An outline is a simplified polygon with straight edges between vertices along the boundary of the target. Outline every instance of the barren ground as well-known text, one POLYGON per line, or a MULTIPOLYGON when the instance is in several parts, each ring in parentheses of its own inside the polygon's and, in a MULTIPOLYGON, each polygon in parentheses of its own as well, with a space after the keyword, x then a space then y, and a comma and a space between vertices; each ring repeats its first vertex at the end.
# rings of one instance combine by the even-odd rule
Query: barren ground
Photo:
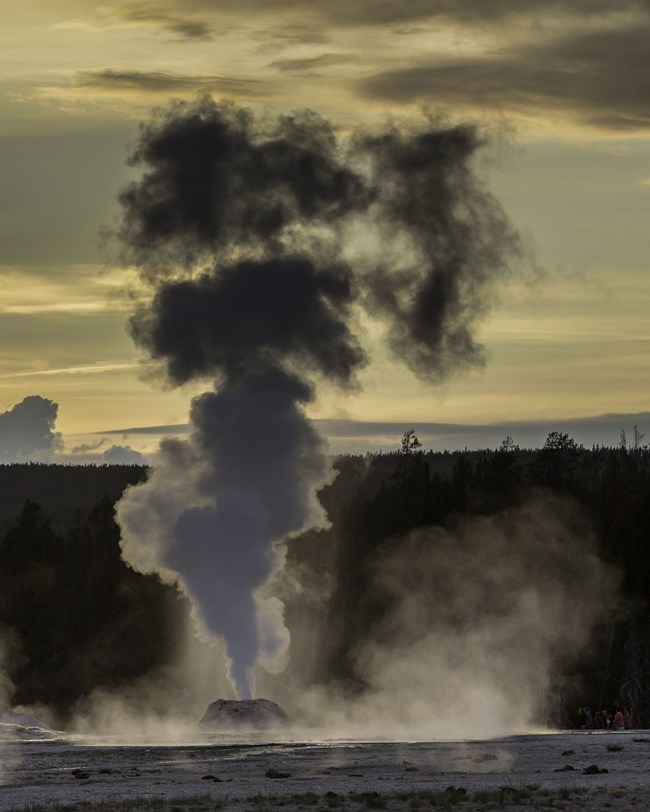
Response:
POLYGON ((650 809, 650 735, 635 731, 623 733, 595 732, 535 734, 484 741, 440 742, 338 742, 226 744, 213 741, 180 745, 95 743, 69 740, 7 743, 0 746, 0 810, 63 805, 73 809, 170 810, 210 810, 227 808, 233 812, 286 812, 310 808, 317 812, 359 812, 376 809, 411 811, 454 807, 467 810, 515 808, 538 808, 611 810, 650 809), (584 773, 592 765, 608 772, 584 773))

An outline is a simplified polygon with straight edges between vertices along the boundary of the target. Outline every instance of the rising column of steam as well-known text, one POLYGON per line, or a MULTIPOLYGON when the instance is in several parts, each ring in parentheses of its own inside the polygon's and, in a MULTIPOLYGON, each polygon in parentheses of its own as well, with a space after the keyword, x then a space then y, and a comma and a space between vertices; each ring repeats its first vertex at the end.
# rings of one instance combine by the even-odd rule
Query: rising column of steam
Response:
POLYGON ((143 168, 141 178, 121 192, 123 216, 120 234, 126 260, 136 263, 153 292, 149 302, 137 308, 130 321, 131 335, 172 386, 203 379, 211 388, 191 402, 189 441, 167 440, 161 446, 160 461, 145 484, 129 489, 118 507, 124 557, 135 567, 176 581, 191 599, 197 624, 207 633, 225 639, 231 683, 240 699, 253 695, 255 663, 277 659, 289 643, 280 603, 261 591, 282 561, 278 544, 285 536, 326 522, 315 492, 331 477, 323 441, 304 414, 320 378, 350 388, 367 358, 351 326, 354 307, 359 304, 386 323, 390 348, 420 374, 441 377, 452 368, 477 361, 481 354, 472 338, 472 324, 495 280, 507 269, 506 255, 516 243, 501 209, 474 180, 468 163, 479 142, 472 128, 424 128, 407 135, 392 128, 381 135, 359 135, 342 144, 329 123, 311 111, 271 120, 257 118, 249 111, 205 97, 193 104, 174 103, 142 128, 132 163, 143 168), (358 233, 375 234, 381 255, 358 233))

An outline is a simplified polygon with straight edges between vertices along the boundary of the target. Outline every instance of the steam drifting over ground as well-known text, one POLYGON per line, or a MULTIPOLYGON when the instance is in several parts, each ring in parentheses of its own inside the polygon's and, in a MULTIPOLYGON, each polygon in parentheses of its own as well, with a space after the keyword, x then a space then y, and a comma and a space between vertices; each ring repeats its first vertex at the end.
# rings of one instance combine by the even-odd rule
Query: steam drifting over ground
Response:
POLYGON ((150 303, 137 308, 129 324, 135 342, 148 353, 163 378, 173 386, 201 380, 211 388, 192 402, 190 440, 167 440, 162 447, 160 463, 146 484, 129 490, 118 508, 125 558, 138 569, 177 581, 191 598, 197 623, 202 632, 225 639, 231 681, 238 698, 253 695, 255 665, 279 669, 288 644, 281 603, 268 594, 268 581, 282 564, 281 542, 290 535, 328 522, 314 494, 331 477, 323 442, 303 413, 321 380, 351 388, 367 358, 354 325, 361 308, 382 324, 389 349, 423 379, 438 380, 484 359, 473 329, 518 256, 519 243, 501 208, 475 177, 472 161, 483 140, 472 126, 446 127, 433 121, 340 139, 330 124, 312 111, 271 119, 257 119, 250 111, 205 97, 193 104, 174 103, 143 127, 132 161, 143 170, 141 178, 122 191, 123 219, 119 235, 126 260, 137 263, 152 292, 150 303))
POLYGON ((569 501, 541 496, 521 507, 491 516, 464 519, 453 529, 426 527, 393 539, 377 558, 365 593, 386 607, 371 627, 355 632, 331 627, 333 637, 353 635, 358 642, 352 646, 353 672, 363 690, 346 685, 296 689, 296 696, 306 696, 299 715, 345 736, 437 739, 490 737, 555 724, 554 697, 562 698, 564 670, 588 646, 594 626, 612 616, 618 582, 616 574, 598 559, 594 534, 579 510, 569 501))

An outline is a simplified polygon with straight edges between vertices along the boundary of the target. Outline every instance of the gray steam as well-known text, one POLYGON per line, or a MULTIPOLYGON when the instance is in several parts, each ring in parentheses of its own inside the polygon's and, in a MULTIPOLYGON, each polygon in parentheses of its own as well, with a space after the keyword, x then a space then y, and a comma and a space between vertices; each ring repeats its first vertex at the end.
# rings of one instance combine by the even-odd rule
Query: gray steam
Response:
MULTIPOLYGON (((363 694, 346 692, 345 687, 313 688, 313 675, 293 693, 303 702, 303 716, 311 722, 336 729, 341 736, 446 737, 482 738, 529 730, 531 725, 560 726, 567 723, 557 712, 564 693, 564 672, 589 644, 594 626, 611 618, 616 606, 618 575, 598 558, 595 533, 579 507, 567 500, 541 495, 521 506, 493 516, 465 518, 453 528, 425 527, 387 541, 376 553, 365 590, 386 609, 353 648, 354 674, 366 687, 363 694)), ((329 634, 346 634, 344 629, 330 629, 329 634)))
POLYGON ((360 138, 356 147, 370 164, 379 224, 377 236, 386 260, 375 263, 366 277, 366 307, 387 324, 389 345, 394 354, 424 380, 442 379, 468 365, 484 365, 484 352, 473 336, 477 318, 485 313, 494 300, 495 283, 508 269, 506 258, 518 255, 519 242, 499 204, 481 185, 472 169, 471 158, 484 142, 474 127, 468 125, 405 134, 391 128, 387 133, 360 138), (406 247, 399 259, 391 249, 391 243, 406 247))
POLYGON ((192 599, 196 620, 205 633, 225 639, 231 679, 238 697, 252 695, 256 662, 277 663, 288 643, 280 603, 264 595, 264 587, 282 563, 281 541, 289 535, 326 522, 315 493, 331 477, 323 443, 303 412, 321 379, 350 388, 367 359, 352 326, 357 308, 364 308, 385 324, 389 348, 420 376, 437 380, 462 367, 483 362, 473 335, 475 321, 493 297, 494 284, 508 269, 518 244, 499 205, 482 188, 472 172, 472 157, 481 143, 473 127, 440 127, 426 121, 413 133, 395 129, 340 141, 331 125, 312 111, 267 121, 235 106, 204 98, 193 104, 175 103, 142 128, 132 164, 143 167, 141 178, 122 191, 123 220, 119 233, 125 260, 137 263, 152 289, 151 301, 137 309, 130 322, 131 334, 172 386, 201 381, 214 388, 192 401, 190 439, 163 443, 160 463, 145 484, 129 490, 118 508, 125 558, 138 568, 177 580, 192 599))
POLYGON ((58 409, 58 404, 48 399, 35 395, 25 397, 22 401, 0 415, 0 462, 7 463, 21 462, 33 459, 48 460, 62 447, 61 435, 54 430, 58 409))

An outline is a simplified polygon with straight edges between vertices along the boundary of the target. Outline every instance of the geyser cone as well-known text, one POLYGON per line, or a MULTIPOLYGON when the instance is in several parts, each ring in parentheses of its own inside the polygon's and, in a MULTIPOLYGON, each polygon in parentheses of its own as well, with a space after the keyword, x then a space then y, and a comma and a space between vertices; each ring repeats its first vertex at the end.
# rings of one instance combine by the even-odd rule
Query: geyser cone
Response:
POLYGON ((218 699, 210 704, 200 722, 200 727, 213 730, 254 729, 266 729, 276 727, 286 727, 290 722, 289 717, 279 705, 265 698, 241 700, 230 700, 218 699))

